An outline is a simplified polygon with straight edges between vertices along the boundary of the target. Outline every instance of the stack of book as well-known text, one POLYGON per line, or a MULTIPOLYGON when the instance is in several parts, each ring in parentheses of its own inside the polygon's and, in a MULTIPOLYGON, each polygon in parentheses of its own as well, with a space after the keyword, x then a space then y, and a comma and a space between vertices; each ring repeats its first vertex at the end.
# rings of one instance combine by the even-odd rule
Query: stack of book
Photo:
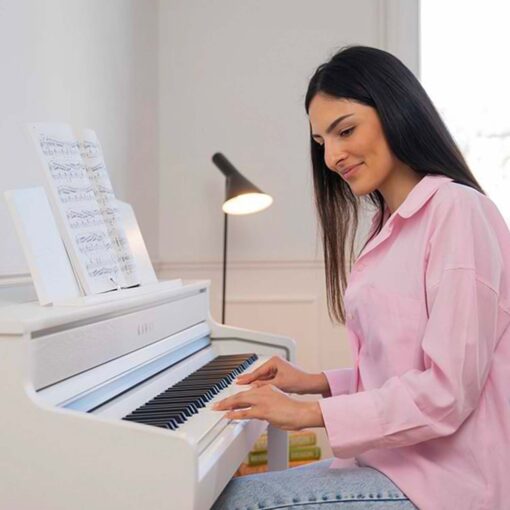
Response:
MULTIPOLYGON (((306 430, 302 430, 289 433, 289 467, 294 467, 316 461, 321 460, 321 449, 317 444, 317 438, 315 432, 306 430)), ((238 469, 234 476, 240 476, 267 471, 268 452, 267 449, 267 433, 263 433, 259 438, 254 445, 248 456, 238 469)))

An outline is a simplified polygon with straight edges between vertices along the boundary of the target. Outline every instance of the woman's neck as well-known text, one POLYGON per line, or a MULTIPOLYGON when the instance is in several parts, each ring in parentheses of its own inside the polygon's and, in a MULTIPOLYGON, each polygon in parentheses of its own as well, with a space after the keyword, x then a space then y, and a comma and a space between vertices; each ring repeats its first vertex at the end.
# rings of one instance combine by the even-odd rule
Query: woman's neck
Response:
POLYGON ((410 192, 421 180, 423 176, 418 174, 413 170, 406 166, 404 166, 399 169, 395 169, 391 174, 378 189, 382 195, 389 210, 389 215, 393 214, 404 201, 410 192))

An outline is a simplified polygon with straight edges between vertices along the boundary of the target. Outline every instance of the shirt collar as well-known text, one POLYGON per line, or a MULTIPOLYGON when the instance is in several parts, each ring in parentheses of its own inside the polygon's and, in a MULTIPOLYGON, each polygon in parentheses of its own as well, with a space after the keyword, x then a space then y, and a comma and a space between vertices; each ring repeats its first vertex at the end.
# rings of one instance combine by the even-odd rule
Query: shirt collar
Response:
MULTIPOLYGON (((426 174, 412 189, 404 200, 392 215, 393 217, 396 213, 403 218, 409 218, 419 211, 443 184, 454 180, 446 175, 426 174)), ((374 216, 372 220, 372 227, 379 221, 380 211, 378 211, 374 216)), ((389 211, 386 205, 385 208, 385 216, 389 216, 389 211)))

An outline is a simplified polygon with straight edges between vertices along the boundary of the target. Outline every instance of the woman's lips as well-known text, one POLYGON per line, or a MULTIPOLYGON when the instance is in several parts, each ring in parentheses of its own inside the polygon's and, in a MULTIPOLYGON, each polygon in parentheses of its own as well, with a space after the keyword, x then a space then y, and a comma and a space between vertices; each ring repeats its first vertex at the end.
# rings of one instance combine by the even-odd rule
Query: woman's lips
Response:
POLYGON ((342 176, 344 179, 348 179, 355 174, 358 169, 362 164, 363 163, 360 163, 352 167, 346 172, 342 174, 342 176))

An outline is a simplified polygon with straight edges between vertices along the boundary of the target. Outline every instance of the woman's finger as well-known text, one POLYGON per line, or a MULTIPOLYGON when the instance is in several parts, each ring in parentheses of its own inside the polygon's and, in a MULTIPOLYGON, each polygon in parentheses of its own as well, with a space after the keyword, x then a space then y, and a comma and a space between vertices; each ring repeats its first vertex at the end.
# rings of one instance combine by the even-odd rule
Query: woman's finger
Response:
POLYGON ((275 369, 273 366, 267 363, 258 368, 252 372, 243 374, 237 377, 236 382, 239 384, 249 384, 253 381, 259 379, 268 379, 274 377, 275 369))
POLYGON ((253 417, 251 411, 252 410, 249 409, 245 410, 235 411, 231 411, 225 414, 225 418, 234 420, 243 419, 247 419, 254 418, 254 415, 253 417))
POLYGON ((270 380, 266 381, 262 380, 257 380, 252 383, 252 385, 254 388, 258 388, 272 384, 274 384, 274 382, 270 380))
POLYGON ((226 410, 243 408, 250 407, 254 402, 254 396, 252 392, 248 390, 249 391, 242 391, 232 396, 226 398, 213 404, 212 407, 213 410, 226 410))

